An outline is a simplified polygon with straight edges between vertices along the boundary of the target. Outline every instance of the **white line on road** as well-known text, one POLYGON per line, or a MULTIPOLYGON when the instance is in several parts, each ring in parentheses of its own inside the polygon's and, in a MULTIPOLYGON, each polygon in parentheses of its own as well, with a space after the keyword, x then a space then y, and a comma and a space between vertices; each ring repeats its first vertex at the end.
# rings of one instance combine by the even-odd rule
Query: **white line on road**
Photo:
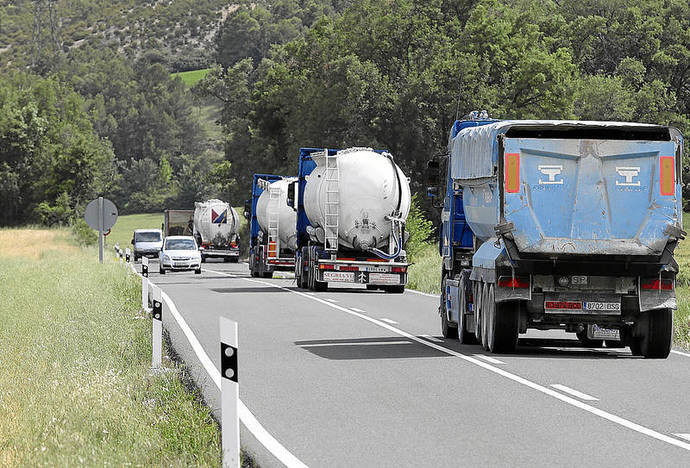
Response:
POLYGON ((381 318, 380 320, 387 323, 392 324, 397 324, 399 323, 390 319, 385 318, 381 318))
MULTIPOLYGON (((307 468, 307 466, 291 453, 266 430, 241 400, 238 400, 239 412, 240 419, 245 426, 257 439, 264 446, 281 462, 288 467, 307 468)), ((204 368, 220 391, 221 386, 221 376, 219 371, 206 353, 191 329, 177 309, 175 305, 168 295, 161 290, 161 294, 163 299, 167 305, 169 310, 182 330, 204 368)))
POLYGON ((672 353, 680 355, 687 357, 690 357, 690 354, 674 350, 671 350, 671 354, 672 353))
POLYGON ((333 303, 337 303, 339 301, 329 298, 325 298, 325 300, 326 300, 333 303))
POLYGON ((688 433, 675 433, 673 435, 684 439, 690 441, 690 434, 688 433))
POLYGON ((414 344, 409 341, 400 340, 396 341, 381 341, 359 342, 341 342, 325 343, 309 344, 305 344, 299 345, 304 348, 311 347, 320 347, 343 346, 352 346, 385 345, 412 344, 414 344))
POLYGON ((550 386, 557 389, 569 394, 586 401, 599 401, 599 399, 573 389, 564 385, 560 384, 551 384, 550 386))
MULTIPOLYGON (((690 443, 682 441, 670 436, 656 431, 583 402, 570 397, 544 386, 475 358, 423 339, 371 317, 358 313, 307 294, 278 285, 250 278, 242 278, 245 280, 284 290, 344 312, 370 322, 392 332, 449 355, 454 356, 527 387, 542 393, 626 428, 685 450, 690 451, 690 443)), ((207 270, 225 276, 234 277, 238 276, 222 272, 207 270)))
POLYGON ((434 337, 430 335, 419 335, 422 337, 428 340, 439 343, 443 343, 444 341, 438 338, 434 337))
POLYGON ((475 357, 482 359, 490 363, 495 364, 504 364, 506 363, 495 358, 481 354, 474 354, 475 357))
POLYGON ((364 313, 366 311, 353 307, 351 307, 352 310, 356 312, 364 313))
POLYGON ((411 289, 406 289, 406 291, 420 295, 431 297, 438 299, 439 297, 439 295, 432 294, 426 293, 419 291, 411 289))

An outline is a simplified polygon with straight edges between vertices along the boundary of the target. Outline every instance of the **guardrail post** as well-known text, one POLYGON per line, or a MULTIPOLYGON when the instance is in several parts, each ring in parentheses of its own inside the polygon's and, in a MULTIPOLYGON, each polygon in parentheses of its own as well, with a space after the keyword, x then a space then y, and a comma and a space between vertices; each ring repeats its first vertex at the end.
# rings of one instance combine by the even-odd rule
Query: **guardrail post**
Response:
POLYGON ((148 257, 142 257, 141 261, 142 269, 142 276, 148 278, 149 274, 149 264, 148 257))
POLYGON ((149 285, 149 281, 147 277, 142 276, 142 293, 141 297, 142 303, 142 309, 145 313, 146 312, 148 311, 148 307, 149 285))
POLYGON ((238 403, 239 397, 238 374, 238 361, 237 357, 238 345, 237 323, 221 316, 219 320, 221 367, 221 427, 222 437, 223 467, 239 468, 240 464, 239 421, 238 403))
POLYGON ((162 293, 159 287, 155 287, 153 293, 152 324, 152 369, 160 369, 162 364, 162 293))
POLYGON ((125 258, 127 263, 131 262, 130 261, 131 256, 131 252, 130 248, 126 248, 125 251, 125 258))

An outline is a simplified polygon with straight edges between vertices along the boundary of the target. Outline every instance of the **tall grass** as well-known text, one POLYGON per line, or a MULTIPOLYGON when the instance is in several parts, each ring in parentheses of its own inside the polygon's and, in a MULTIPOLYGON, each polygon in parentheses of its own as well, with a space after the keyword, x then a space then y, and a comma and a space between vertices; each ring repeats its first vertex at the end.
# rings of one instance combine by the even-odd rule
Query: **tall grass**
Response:
POLYGON ((27 257, 0 255, 0 391, 0 466, 77 465, 216 465, 220 462, 219 432, 207 408, 186 391, 178 375, 179 369, 159 376, 150 375, 150 319, 138 314, 140 296, 139 281, 116 263, 98 264, 95 249, 78 249, 66 241, 67 231, 0 230, 0 245, 5 245, 10 238, 20 245, 42 239, 40 253, 27 257))

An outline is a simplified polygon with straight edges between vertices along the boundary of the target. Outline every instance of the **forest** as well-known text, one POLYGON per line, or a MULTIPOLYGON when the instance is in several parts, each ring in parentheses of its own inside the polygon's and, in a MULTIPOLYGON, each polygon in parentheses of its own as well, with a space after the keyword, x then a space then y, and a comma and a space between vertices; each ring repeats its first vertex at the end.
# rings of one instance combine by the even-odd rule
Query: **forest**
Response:
POLYGON ((164 9, 158 2, 56 1, 64 25, 59 45, 49 33, 32 37, 33 2, 0 3, 0 224, 37 223, 68 223, 92 197, 102 194, 114 200, 123 214, 189 207, 195 199, 219 195, 237 206, 247 197, 253 172, 295 174, 299 146, 333 147, 364 146, 389 149, 411 180, 414 191, 423 191, 426 162, 445 153, 450 124, 470 111, 485 108, 494 119, 582 119, 636 121, 676 126, 686 133, 690 126, 690 10, 684 0, 540 0, 291 0, 224 3, 207 1, 198 10, 186 2, 174 0, 164 9), (192 89, 170 73, 193 68, 212 68, 192 89), (80 26, 75 11, 90 11, 80 26), (211 118, 198 110, 203 107, 216 109, 211 118), (211 138, 216 124, 220 126, 220 138, 211 138))

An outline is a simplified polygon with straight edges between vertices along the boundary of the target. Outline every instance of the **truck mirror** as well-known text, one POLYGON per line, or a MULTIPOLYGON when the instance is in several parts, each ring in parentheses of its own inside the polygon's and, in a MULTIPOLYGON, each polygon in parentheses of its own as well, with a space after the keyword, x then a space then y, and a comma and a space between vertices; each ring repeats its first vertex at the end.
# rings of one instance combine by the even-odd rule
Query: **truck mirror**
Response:
POLYGON ((297 210, 296 189, 298 181, 295 181, 287 185, 287 205, 291 207, 294 211, 298 211, 297 210))
POLYGON ((438 183, 439 175, 439 170, 440 166, 438 160, 430 160, 427 164, 427 169, 426 173, 427 179, 427 183, 430 185, 435 185, 438 183))
POLYGON ((249 200, 245 200, 243 216, 248 220, 250 220, 251 216, 251 209, 250 202, 249 200))

